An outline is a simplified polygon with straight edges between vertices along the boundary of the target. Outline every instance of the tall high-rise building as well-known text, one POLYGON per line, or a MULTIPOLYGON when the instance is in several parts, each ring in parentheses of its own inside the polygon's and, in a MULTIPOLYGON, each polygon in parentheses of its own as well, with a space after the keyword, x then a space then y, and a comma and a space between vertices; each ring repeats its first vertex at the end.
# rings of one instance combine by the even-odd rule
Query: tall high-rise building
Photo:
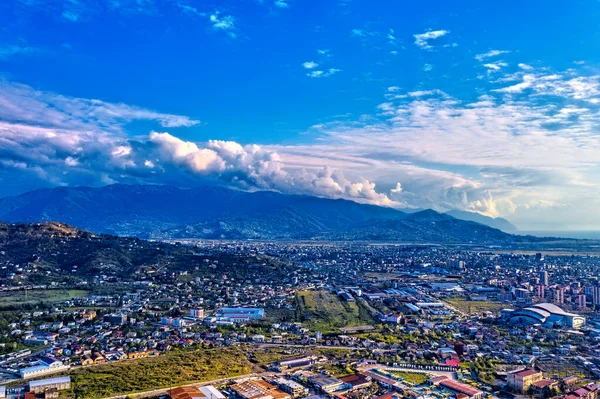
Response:
POLYGON ((577 297, 577 306, 579 309, 583 309, 586 308, 586 298, 585 294, 578 294, 577 297))
POLYGON ((540 280, 540 284, 547 286, 549 285, 549 276, 547 271, 545 270, 544 270, 540 272, 539 278, 540 280))
POLYGON ((592 302, 594 306, 600 306, 600 285, 596 285, 592 287, 592 302))
POLYGON ((448 266, 453 269, 459 269, 461 270, 465 268, 465 262, 461 260, 451 260, 447 262, 448 266))
POLYGON ((554 303, 559 304, 563 304, 564 302, 564 289, 559 287, 558 287, 553 290, 553 297, 554 303))
POLYGON ((541 284, 539 284, 535 286, 536 297, 540 298, 541 299, 545 298, 545 286, 541 284))
POLYGON ((529 297, 529 291, 523 288, 517 288, 513 290, 516 297, 517 298, 525 298, 529 297))

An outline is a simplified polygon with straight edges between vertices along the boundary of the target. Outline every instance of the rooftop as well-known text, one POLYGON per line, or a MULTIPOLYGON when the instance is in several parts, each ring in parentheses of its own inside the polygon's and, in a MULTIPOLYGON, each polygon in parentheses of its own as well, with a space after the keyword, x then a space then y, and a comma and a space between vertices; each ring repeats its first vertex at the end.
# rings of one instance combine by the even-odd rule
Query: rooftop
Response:
POLYGON ((523 370, 512 373, 521 377, 525 377, 534 375, 539 373, 541 373, 533 369, 526 369, 524 370, 523 370))
POLYGON ((469 396, 474 396, 482 393, 482 391, 468 385, 467 385, 451 380, 448 379, 441 382, 440 385, 441 386, 456 392, 465 394, 469 396))
POLYGON ((367 377, 361 374, 353 374, 355 375, 344 376, 346 377, 341 377, 340 380, 346 383, 350 384, 354 386, 357 386, 369 383, 370 381, 367 377))
POLYGON ((556 381, 548 379, 543 379, 539 381, 538 381, 532 384, 537 388, 542 389, 552 385, 557 383, 556 382, 556 381))
POLYGON ((70 383, 71 381, 70 377, 69 376, 65 376, 63 377, 58 377, 40 380, 36 380, 32 381, 29 382, 29 388, 34 387, 53 384, 70 383))

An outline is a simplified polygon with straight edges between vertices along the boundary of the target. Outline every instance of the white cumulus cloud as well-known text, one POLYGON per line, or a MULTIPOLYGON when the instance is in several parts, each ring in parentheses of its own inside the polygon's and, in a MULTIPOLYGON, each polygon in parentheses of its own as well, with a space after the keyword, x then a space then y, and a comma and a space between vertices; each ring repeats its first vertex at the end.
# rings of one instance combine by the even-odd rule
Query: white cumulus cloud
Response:
POLYGON ((418 34, 413 35, 415 39, 415 45, 423 49, 429 50, 433 48, 430 41, 438 39, 450 33, 450 31, 446 30, 434 30, 432 31, 428 31, 424 33, 418 34))

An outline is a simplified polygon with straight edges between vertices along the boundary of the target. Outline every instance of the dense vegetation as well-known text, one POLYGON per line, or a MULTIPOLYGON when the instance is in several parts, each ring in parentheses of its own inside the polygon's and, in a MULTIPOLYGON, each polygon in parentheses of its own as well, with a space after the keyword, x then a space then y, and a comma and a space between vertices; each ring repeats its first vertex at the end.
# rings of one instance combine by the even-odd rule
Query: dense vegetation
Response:
POLYGON ((394 375, 395 377, 400 378, 406 382, 412 385, 419 385, 423 384, 428 380, 429 376, 426 374, 421 373, 401 372, 395 372, 394 375))
POLYGON ((276 278, 287 278, 286 264, 270 256, 250 256, 242 254, 228 254, 221 251, 212 251, 205 250, 201 253, 195 247, 147 241, 133 238, 98 235, 60 223, 10 224, 0 223, 0 266, 4 266, 0 271, 0 278, 12 278, 15 282, 35 284, 47 284, 55 281, 76 283, 102 274, 117 281, 136 279, 156 278, 180 271, 193 271, 195 276, 209 275, 218 272, 227 273, 235 277, 244 278, 249 274, 260 273, 264 268, 264 274, 276 278))

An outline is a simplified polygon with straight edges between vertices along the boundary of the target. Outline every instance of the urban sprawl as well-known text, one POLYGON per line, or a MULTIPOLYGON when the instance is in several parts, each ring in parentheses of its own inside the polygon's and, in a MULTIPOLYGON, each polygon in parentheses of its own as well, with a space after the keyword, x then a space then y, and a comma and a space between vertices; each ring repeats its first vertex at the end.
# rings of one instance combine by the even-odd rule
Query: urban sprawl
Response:
POLYGON ((30 264, 2 263, 0 327, 0 399, 67 398, 169 398, 173 399, 410 398, 436 399, 525 398, 597 399, 600 374, 600 257, 578 254, 477 251, 436 246, 289 243, 185 242, 198 248, 198 263, 175 271, 148 263, 125 281, 109 274, 75 280, 70 276, 39 285, 25 283, 37 270, 30 264), (228 255, 247 260, 242 269, 227 268, 228 255))

